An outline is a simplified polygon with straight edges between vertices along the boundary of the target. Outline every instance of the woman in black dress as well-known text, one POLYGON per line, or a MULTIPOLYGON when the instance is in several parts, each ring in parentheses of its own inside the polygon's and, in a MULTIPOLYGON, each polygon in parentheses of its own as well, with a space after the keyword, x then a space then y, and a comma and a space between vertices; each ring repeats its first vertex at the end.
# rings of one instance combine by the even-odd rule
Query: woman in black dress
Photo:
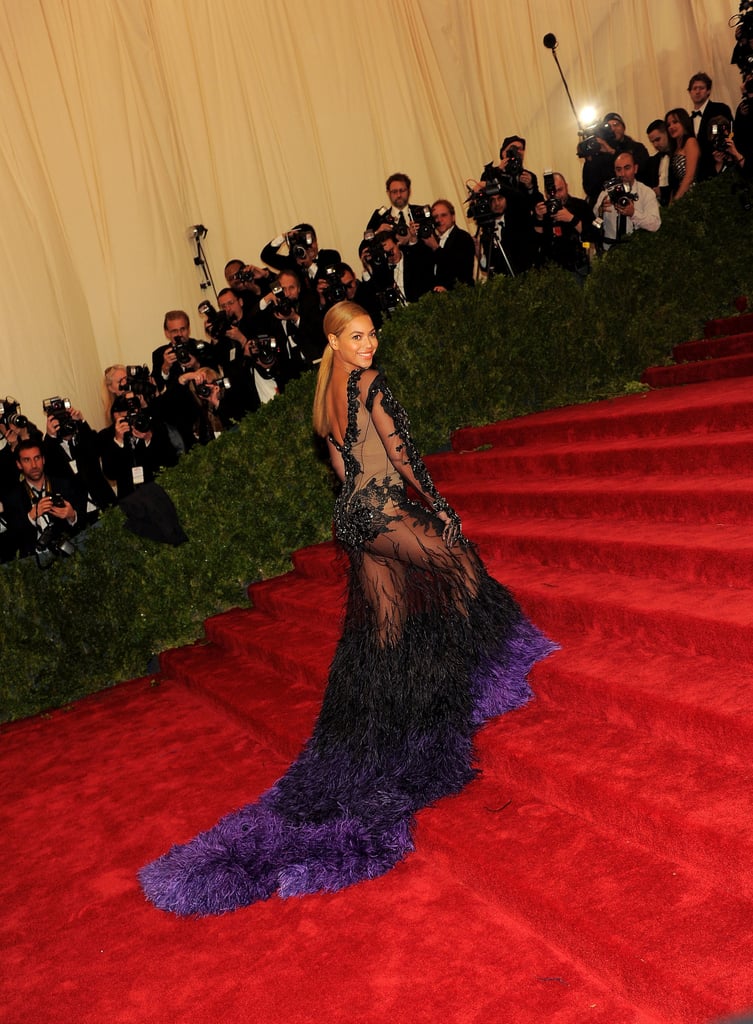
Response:
POLYGON ((473 736, 484 720, 525 704, 532 696, 525 677, 533 664, 556 647, 527 620, 507 589, 490 577, 471 543, 463 536, 459 517, 437 491, 411 439, 407 416, 372 363, 379 342, 369 315, 354 303, 340 302, 327 313, 324 323, 327 344, 320 367, 314 407, 314 429, 326 439, 332 464, 342 486, 335 507, 335 535, 349 556, 349 589, 343 632, 330 669, 328 685, 312 736, 284 776, 254 803, 226 816, 215 827, 142 869, 140 878, 147 897, 160 907, 182 915, 220 913, 278 893, 282 897, 340 888, 384 873, 413 849, 411 833, 415 812, 442 797, 459 791, 475 776, 473 736))

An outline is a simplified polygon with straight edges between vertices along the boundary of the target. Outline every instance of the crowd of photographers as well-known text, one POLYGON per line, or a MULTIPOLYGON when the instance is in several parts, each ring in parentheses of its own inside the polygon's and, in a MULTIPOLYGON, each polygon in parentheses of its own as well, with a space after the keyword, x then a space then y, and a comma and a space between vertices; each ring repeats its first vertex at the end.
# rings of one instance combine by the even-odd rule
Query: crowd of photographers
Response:
POLYGON ((703 71, 692 76, 687 90, 694 109, 676 108, 647 125, 646 136, 655 153, 628 135, 623 118, 614 111, 580 134, 583 198, 572 196, 563 174, 545 170, 540 188, 537 176, 525 166, 526 140, 516 134, 503 139, 498 162, 490 162, 468 188, 467 215, 477 226, 474 236, 457 225, 454 204, 442 198, 429 205, 412 204, 410 177, 395 172, 386 181, 387 202, 370 214, 359 247, 359 274, 334 249, 320 248, 314 226, 303 222, 271 240, 260 252, 260 267, 235 258, 225 265, 226 287, 217 295, 217 308, 207 300, 198 305, 201 339, 193 337, 187 312, 168 310, 163 321, 164 341, 152 352, 151 365, 107 367, 105 375, 108 426, 96 432, 68 399, 57 396, 43 401, 43 429, 29 420, 13 398, 0 399, 0 561, 34 555, 41 567, 75 551, 75 537, 105 509, 127 499, 193 446, 206 444, 283 391, 290 382, 316 366, 322 351, 322 317, 333 303, 349 298, 367 309, 378 326, 399 307, 429 292, 443 292, 500 274, 512 276, 548 263, 556 263, 583 280, 594 257, 608 252, 639 230, 657 231, 661 222, 660 208, 681 199, 695 182, 728 173, 746 209, 751 207, 748 178, 753 170, 753 47, 753 0, 741 0, 734 59, 742 74, 742 99, 735 112, 710 98, 712 81, 703 71))

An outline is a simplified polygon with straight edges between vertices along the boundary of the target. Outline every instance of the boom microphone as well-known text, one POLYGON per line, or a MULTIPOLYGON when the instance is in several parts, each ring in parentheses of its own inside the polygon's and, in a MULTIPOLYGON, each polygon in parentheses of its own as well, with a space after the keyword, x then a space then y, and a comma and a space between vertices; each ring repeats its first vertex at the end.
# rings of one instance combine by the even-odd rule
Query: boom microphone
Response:
POLYGON ((547 49, 555 50, 557 46, 557 41, 556 36, 552 33, 547 33, 543 39, 543 44, 547 49))

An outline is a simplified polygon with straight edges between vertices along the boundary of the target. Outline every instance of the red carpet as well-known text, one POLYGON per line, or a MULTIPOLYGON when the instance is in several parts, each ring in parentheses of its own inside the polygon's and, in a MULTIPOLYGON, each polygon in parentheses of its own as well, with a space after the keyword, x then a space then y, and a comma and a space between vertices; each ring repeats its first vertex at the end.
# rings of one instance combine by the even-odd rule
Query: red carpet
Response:
POLYGON ((544 413, 455 435, 454 452, 430 459, 434 474, 498 577, 509 585, 533 619, 563 646, 533 674, 536 702, 493 723, 479 737, 482 777, 463 793, 419 815, 416 853, 386 876, 335 895, 262 903, 219 919, 182 920, 146 905, 134 878, 139 866, 256 796, 282 772, 312 726, 338 630, 343 583, 330 544, 296 553, 294 573, 252 588, 254 609, 235 610, 207 622, 207 642, 163 655, 161 677, 129 683, 50 715, 2 728, 3 842, 3 1021, 19 1022, 246 1024, 426 1024, 440 1020, 460 1024, 700 1024, 753 1006, 753 771, 749 765, 753 734, 753 380, 741 376, 544 413))

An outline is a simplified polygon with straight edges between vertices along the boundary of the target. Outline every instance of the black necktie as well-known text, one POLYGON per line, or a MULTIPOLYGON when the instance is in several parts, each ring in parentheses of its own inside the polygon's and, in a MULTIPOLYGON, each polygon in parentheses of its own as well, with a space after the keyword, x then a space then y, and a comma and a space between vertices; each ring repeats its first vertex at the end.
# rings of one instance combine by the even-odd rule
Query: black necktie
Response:
POLYGON ((619 241, 624 238, 626 234, 627 222, 627 218, 625 214, 619 212, 617 222, 617 229, 616 236, 619 241))

